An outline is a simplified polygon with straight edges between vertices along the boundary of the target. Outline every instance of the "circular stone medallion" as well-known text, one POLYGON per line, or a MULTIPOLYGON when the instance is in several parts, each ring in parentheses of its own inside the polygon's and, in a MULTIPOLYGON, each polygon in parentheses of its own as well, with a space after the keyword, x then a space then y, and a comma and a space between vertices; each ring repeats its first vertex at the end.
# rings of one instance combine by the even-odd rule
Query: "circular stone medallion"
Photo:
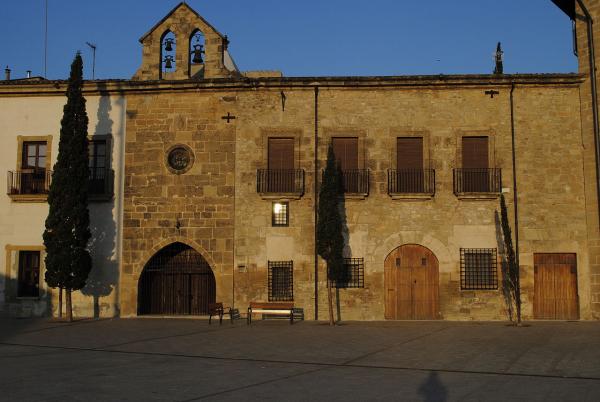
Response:
POLYGON ((193 156, 191 151, 188 147, 181 145, 172 147, 168 152, 167 157, 167 162, 168 166, 173 173, 181 174, 185 172, 190 169, 193 162, 193 156))

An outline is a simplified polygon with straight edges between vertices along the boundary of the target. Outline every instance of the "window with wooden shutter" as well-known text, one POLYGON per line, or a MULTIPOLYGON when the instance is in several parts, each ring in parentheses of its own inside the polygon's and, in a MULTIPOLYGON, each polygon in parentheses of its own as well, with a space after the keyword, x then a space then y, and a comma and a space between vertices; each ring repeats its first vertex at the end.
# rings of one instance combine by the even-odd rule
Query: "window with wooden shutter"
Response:
POLYGON ((462 137, 462 167, 470 169, 484 169, 489 167, 488 162, 489 158, 488 149, 488 137, 462 137))
POLYGON ((397 139, 397 170, 406 169, 423 169, 423 137, 401 137, 397 139))
POLYGON ((433 191, 433 176, 429 171, 426 173, 423 167, 423 137, 399 137, 397 140, 397 162, 396 160, 397 169, 393 174, 391 178, 392 192, 397 193, 424 193, 433 191))
POLYGON ((294 138, 268 138, 268 170, 292 170, 295 168, 294 163, 294 138))
POLYGON ((358 153, 358 137, 333 137, 332 142, 333 150, 337 161, 340 165, 342 170, 355 170, 359 168, 358 153))
POLYGON ((490 176, 491 171, 488 166, 488 137, 462 137, 462 164, 463 162, 462 174, 463 192, 489 192, 491 183, 490 176))

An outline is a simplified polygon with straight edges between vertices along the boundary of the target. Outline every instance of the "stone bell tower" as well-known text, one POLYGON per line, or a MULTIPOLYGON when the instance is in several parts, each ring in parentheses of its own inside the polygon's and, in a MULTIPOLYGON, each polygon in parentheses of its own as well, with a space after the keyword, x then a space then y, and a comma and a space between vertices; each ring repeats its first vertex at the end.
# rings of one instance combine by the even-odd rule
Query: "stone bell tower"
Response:
POLYGON ((227 50, 228 38, 220 33, 186 3, 182 2, 170 12, 139 40, 143 46, 142 65, 131 79, 136 80, 178 80, 224 78, 238 76, 239 72, 227 50))

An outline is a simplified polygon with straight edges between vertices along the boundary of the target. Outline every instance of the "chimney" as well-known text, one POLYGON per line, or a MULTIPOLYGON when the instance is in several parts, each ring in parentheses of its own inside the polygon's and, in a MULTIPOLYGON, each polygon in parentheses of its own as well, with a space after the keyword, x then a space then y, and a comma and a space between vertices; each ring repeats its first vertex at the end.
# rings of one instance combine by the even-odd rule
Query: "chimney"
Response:
POLYGON ((5 79, 6 81, 10 80, 10 77, 11 71, 8 66, 6 66, 5 73, 5 79))
POLYGON ((27 73, 26 77, 29 78, 31 78, 31 75, 32 71, 31 70, 27 70, 26 73, 27 73))

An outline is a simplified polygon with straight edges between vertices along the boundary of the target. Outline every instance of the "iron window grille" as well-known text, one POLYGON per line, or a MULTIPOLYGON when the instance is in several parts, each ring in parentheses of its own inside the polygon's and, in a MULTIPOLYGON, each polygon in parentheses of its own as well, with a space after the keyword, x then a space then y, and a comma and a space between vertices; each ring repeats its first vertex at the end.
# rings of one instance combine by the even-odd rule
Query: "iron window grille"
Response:
POLYGON ((344 258, 344 276, 337 281, 331 281, 332 287, 341 288, 364 288, 364 258, 344 258))
POLYGON ((285 227, 289 226, 289 202, 274 202, 272 205, 272 226, 277 227, 285 227))
POLYGON ((466 249, 460 248, 461 279, 461 290, 498 290, 497 260, 497 249, 466 249))
POLYGON ((268 261, 268 297, 269 301, 293 301, 293 261, 268 261))

